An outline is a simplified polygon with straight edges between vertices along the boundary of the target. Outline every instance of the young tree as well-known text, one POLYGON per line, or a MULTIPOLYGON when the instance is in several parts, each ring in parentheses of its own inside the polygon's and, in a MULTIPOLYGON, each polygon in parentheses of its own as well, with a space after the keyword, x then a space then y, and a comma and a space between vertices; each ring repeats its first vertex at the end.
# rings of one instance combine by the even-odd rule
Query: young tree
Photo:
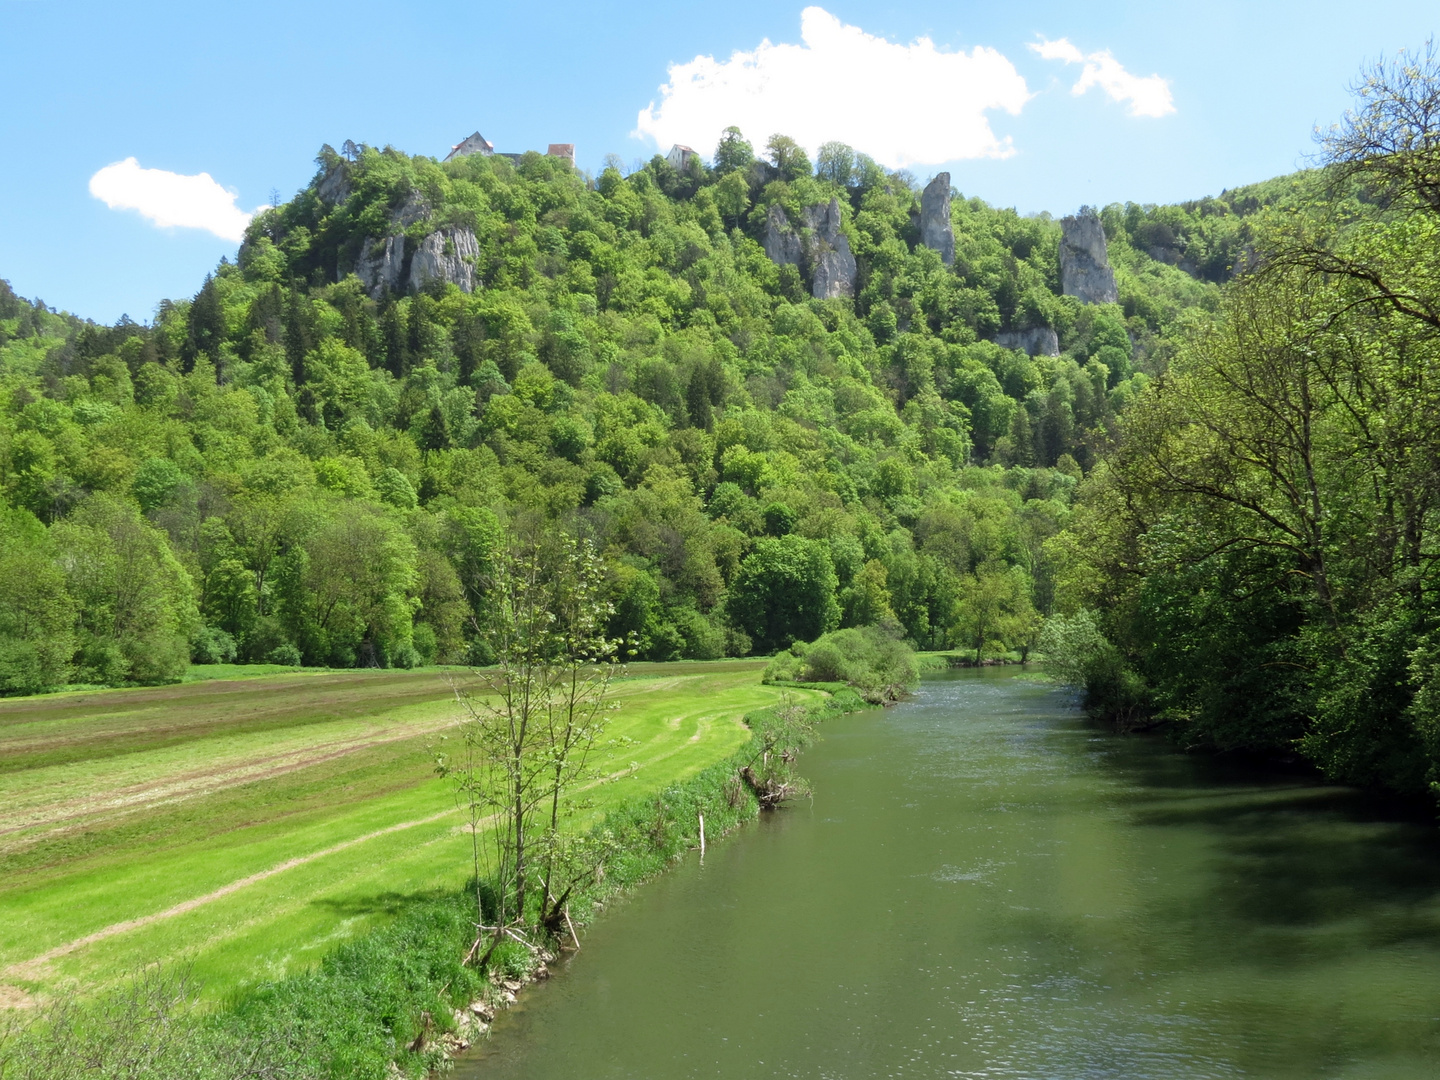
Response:
POLYGON ((546 537, 532 526, 496 555, 487 593, 487 616, 479 628, 496 660, 494 669, 482 673, 477 690, 456 690, 464 714, 459 731, 459 750, 437 754, 438 772, 451 778, 471 831, 479 933, 471 956, 489 939, 484 957, 505 937, 525 943, 533 892, 539 893, 537 922, 553 930, 573 887, 573 849, 559 838, 563 794, 585 775, 592 749, 603 731, 617 644, 604 634, 611 608, 602 600, 603 566, 590 543, 565 535, 546 537), (488 883, 492 891, 494 922, 488 925, 483 893, 488 883))

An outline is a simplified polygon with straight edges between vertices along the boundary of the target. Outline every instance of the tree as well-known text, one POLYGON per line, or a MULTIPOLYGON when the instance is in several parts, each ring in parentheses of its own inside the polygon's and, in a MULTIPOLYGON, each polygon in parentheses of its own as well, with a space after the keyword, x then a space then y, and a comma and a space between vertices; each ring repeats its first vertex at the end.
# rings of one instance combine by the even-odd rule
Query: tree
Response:
POLYGON ((72 632, 77 606, 67 590, 65 579, 58 565, 52 539, 40 522, 25 509, 0 509, 0 694, 30 694, 67 682, 75 646, 72 632))
POLYGON ((767 653, 798 640, 813 640, 839 625, 840 609, 835 595, 838 582, 826 543, 793 535, 760 540, 751 554, 744 559, 728 596, 729 615, 752 639, 757 650, 767 653))
POLYGON ((309 662, 369 666, 411 666, 415 660, 411 643, 413 606, 409 595, 415 580, 416 551, 414 544, 396 521, 374 505, 359 501, 340 501, 307 539, 286 556, 286 572, 282 588, 282 617, 309 662))
POLYGON ((132 503, 96 494, 52 530, 71 595, 76 599, 80 613, 80 661, 87 681, 152 683, 178 679, 189 665, 189 637, 199 624, 190 576, 175 558, 164 533, 147 523, 132 503))
POLYGON ((1338 180, 1359 179, 1396 201, 1440 215, 1440 56, 1432 38, 1416 56, 1401 53, 1388 61, 1383 58, 1366 69, 1354 90, 1360 100, 1358 108, 1347 111, 1342 121, 1321 135, 1324 156, 1338 180))
POLYGON ((776 134, 771 137, 765 148, 781 180, 794 181, 811 175, 811 165, 805 150, 793 139, 786 135, 776 134))
POLYGON ((1007 568, 998 562, 988 561, 960 580, 955 631, 960 641, 975 650, 975 663, 980 664, 986 647, 1008 648, 1013 645, 1029 645, 1038 629, 1039 620, 1032 603, 1022 570, 1016 567, 1007 568))
POLYGON ((752 146, 743 136, 738 127, 730 126, 725 129, 721 136, 714 155, 714 172, 722 176, 729 173, 737 172, 744 176, 755 160, 752 146))
POLYGON ((496 660, 494 669, 481 674, 477 690, 456 690, 463 711, 458 750, 437 753, 437 769, 453 781, 458 802, 469 818, 477 909, 477 937, 468 957, 486 957, 506 937, 530 946, 526 930, 537 923, 553 930, 576 881, 568 875, 573 851, 560 839, 560 799, 585 773, 589 755, 602 732, 617 643, 604 634, 610 607, 602 601, 603 567, 591 544, 566 535, 548 537, 535 526, 519 529, 496 560, 487 592, 490 603, 481 629, 496 660), (485 911, 485 886, 491 887, 493 912, 485 911), (530 904, 533 890, 538 890, 538 905, 530 904))
POLYGON ((713 189, 717 209, 723 220, 733 226, 738 226, 750 204, 749 189, 744 173, 740 171, 733 171, 725 174, 713 189))
POLYGON ((850 186, 854 177, 856 158, 854 150, 846 144, 832 141, 822 145, 817 153, 816 168, 816 176, 820 179, 844 187, 850 186))

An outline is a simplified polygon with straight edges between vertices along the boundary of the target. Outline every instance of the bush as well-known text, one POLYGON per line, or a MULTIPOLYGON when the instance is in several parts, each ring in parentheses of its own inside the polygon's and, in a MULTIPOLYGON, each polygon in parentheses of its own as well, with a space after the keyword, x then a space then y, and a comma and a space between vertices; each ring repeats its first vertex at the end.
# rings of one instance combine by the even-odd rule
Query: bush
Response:
POLYGON ((763 678, 767 682, 843 682, 855 688, 866 701, 872 704, 887 704, 899 700, 918 680, 918 670, 913 649, 891 629, 879 625, 833 631, 808 644, 798 642, 788 650, 777 655, 767 667, 763 678))
POLYGON ((210 664, 233 663, 237 655, 237 646, 234 637, 223 630, 212 627, 202 627, 191 640, 191 661, 196 664, 210 664))
POLYGON ((1138 726, 1148 716, 1147 697, 1143 681, 1126 663, 1119 650, 1103 635, 1092 612, 1083 611, 1073 616, 1055 616, 1047 621, 1039 641, 1046 669, 1057 681, 1083 691, 1085 708, 1094 715, 1126 727, 1138 726))
POLYGON ((299 648, 292 643, 286 642, 272 649, 266 657, 266 662, 273 664, 297 667, 302 666, 302 658, 299 648))

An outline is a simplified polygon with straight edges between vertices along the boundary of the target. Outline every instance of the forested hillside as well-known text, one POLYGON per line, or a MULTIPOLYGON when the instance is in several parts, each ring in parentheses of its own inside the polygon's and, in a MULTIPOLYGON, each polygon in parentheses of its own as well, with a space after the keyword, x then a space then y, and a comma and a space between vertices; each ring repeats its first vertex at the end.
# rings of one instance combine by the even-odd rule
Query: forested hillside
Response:
POLYGON ((224 261, 191 299, 161 304, 152 324, 95 325, 32 306, 0 284, 0 690, 13 693, 63 685, 166 681, 195 659, 347 666, 486 661, 473 632, 495 546, 528 519, 588 535, 606 558, 615 633, 640 657, 658 659, 766 653, 839 626, 894 623, 920 647, 1028 648, 1055 602, 1055 572, 1045 544, 1068 524, 1074 487, 1115 435, 1116 417, 1171 360, 1186 313, 1216 310, 1222 281, 1245 250, 1249 203, 1233 198, 1174 208, 1111 207, 1104 212, 1120 303, 1087 305, 1059 293, 1060 224, 956 196, 949 207, 955 263, 919 242, 920 184, 833 143, 813 166, 791 140, 775 137, 760 158, 733 128, 708 167, 694 157, 680 174, 659 157, 627 176, 612 167, 592 182, 556 157, 467 156, 447 163, 368 147, 324 148, 312 186, 253 222, 235 263, 224 261), (838 207, 830 240, 854 253, 853 295, 816 300, 813 260, 776 263, 762 245, 777 220, 808 245, 815 208, 838 207), (1052 328, 1061 354, 1031 356, 991 338, 1052 328))

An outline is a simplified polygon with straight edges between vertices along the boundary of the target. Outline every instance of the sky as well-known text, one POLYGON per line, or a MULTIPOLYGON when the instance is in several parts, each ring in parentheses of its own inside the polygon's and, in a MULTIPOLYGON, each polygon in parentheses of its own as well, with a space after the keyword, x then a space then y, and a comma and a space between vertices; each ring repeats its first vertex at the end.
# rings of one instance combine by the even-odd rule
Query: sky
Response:
POLYGON ((150 320, 161 299, 191 296, 222 257, 234 257, 247 216, 274 198, 287 199, 311 180, 320 145, 355 141, 439 156, 477 128, 501 151, 543 150, 552 142, 574 142, 578 166, 598 174, 608 153, 632 163, 681 141, 708 156, 722 127, 736 123, 759 149, 777 131, 810 148, 835 138, 923 181, 945 169, 958 190, 1025 213, 1069 213, 1084 204, 1181 201, 1293 171, 1312 161, 1314 128, 1340 119, 1364 63, 1421 45, 1440 28, 1440 8, 1432 0, 1363 5, 1333 2, 1065 3, 826 0, 822 3, 551 0, 546 4, 423 2, 84 3, 65 0, 0 0, 0 274, 19 294, 97 321, 150 320))

